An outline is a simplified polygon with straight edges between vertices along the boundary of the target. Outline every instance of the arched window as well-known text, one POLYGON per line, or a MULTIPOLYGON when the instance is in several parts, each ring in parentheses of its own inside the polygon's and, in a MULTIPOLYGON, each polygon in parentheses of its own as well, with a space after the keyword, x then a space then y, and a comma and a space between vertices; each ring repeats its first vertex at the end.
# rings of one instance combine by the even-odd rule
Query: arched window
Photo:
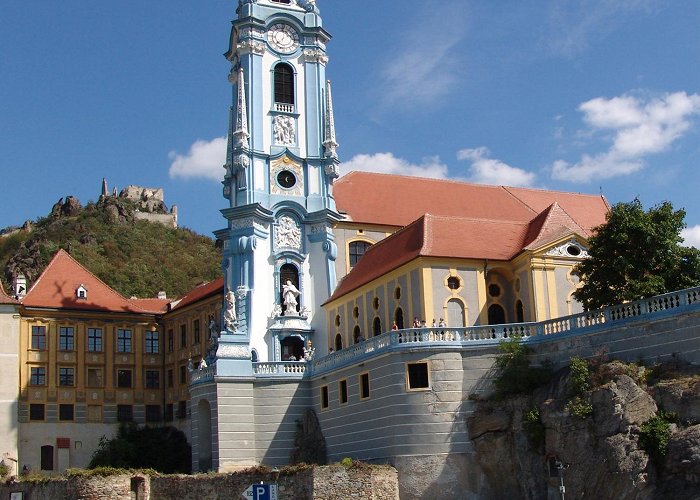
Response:
POLYGON ((349 244, 349 263, 351 269, 356 265, 372 244, 368 242, 362 241, 354 241, 349 244))
POLYGON ((490 325, 502 324, 506 323, 505 315, 505 311, 501 305, 497 304, 492 304, 488 309, 488 321, 490 325))
POLYGON ((354 328, 353 333, 353 340, 355 344, 359 343, 361 341, 362 337, 360 328, 357 324, 354 328))
POLYGON ((338 332, 335 337, 335 350, 338 351, 342 350, 343 346, 342 341, 342 337, 338 332))
POLYGON ((403 312, 401 308, 400 307, 396 309, 395 313, 395 317, 394 319, 397 325, 398 329, 403 329, 404 327, 404 323, 403 312))
POLYGON ((258 357, 258 353, 256 349, 252 349, 251 352, 251 360, 253 363, 257 363, 259 359, 258 357))
POLYGON ((524 317, 524 311, 523 304, 521 300, 517 300, 516 305, 516 322, 521 323, 525 322, 524 317))
POLYGON ((294 72, 291 66, 285 63, 280 63, 275 66, 274 73, 274 99, 276 103, 294 104, 294 72))
POLYGON ((373 321, 373 332, 374 336, 380 335, 382 332, 381 321, 379 317, 375 317, 373 321))
MULTIPOLYGON (((283 307, 283 311, 285 310, 284 303, 283 287, 286 282, 289 281, 299 290, 300 289, 299 282, 299 274, 297 268, 292 264, 284 264, 280 269, 280 287, 279 291, 280 303, 283 307)), ((299 311, 300 309, 300 299, 301 298, 297 297, 297 303, 296 310, 299 311)))

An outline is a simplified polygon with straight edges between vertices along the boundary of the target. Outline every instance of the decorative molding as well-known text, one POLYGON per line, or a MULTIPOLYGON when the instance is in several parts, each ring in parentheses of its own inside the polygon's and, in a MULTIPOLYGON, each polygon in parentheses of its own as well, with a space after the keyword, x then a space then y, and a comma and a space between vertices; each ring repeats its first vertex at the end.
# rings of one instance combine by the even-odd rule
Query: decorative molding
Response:
POLYGON ((317 63, 327 65, 329 61, 329 58, 323 50, 316 48, 312 49, 305 49, 302 54, 304 62, 317 63))
POLYGON ((549 250, 545 255, 550 256, 574 258, 579 259, 583 259, 589 256, 587 249, 576 241, 572 240, 549 250))
POLYGON ((271 194, 302 196, 304 192, 303 172, 302 165, 294 161, 287 156, 272 161, 270 165, 270 182, 271 194), (290 188, 282 188, 277 182, 277 175, 284 170, 289 170, 295 175, 297 182, 290 188))
POLYGON ((280 216, 276 222, 274 243, 277 250, 288 248, 297 250, 301 250, 301 230, 300 226, 296 220, 290 216, 285 214, 280 216))
POLYGON ((248 40, 244 40, 239 42, 237 49, 238 54, 241 55, 252 53, 262 55, 265 53, 266 47, 265 43, 260 41, 250 39, 248 40))
POLYGON ((250 359, 251 355, 248 346, 232 345, 230 344, 220 343, 216 353, 216 357, 220 359, 222 358, 233 359, 250 359))

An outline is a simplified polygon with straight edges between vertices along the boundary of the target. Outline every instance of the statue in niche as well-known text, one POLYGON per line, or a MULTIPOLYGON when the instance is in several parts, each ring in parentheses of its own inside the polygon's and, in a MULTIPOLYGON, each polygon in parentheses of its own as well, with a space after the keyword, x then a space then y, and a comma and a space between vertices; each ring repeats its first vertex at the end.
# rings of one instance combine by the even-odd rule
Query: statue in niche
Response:
POLYGON ((289 279, 283 286, 283 300, 285 307, 285 315, 296 315, 297 313, 296 308, 298 304, 297 298, 300 293, 299 291, 289 279))
POLYGON ((275 144, 284 145, 294 145, 296 141, 295 132, 295 125, 293 117, 279 115, 274 118, 273 128, 275 144))
POLYGON ((301 246, 301 231, 294 219, 286 215, 282 215, 278 220, 275 236, 276 236, 275 241, 277 248, 292 248, 299 249, 301 246))
POLYGON ((237 323, 237 319, 235 305, 235 294, 229 289, 225 296, 225 308, 224 319, 225 329, 230 332, 235 331, 237 323))

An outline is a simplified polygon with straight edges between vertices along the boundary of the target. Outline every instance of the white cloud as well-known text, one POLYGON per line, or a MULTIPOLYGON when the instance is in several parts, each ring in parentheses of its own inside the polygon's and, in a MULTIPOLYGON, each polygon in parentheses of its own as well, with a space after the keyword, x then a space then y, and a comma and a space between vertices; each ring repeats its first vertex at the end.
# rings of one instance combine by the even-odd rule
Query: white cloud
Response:
POLYGON ((398 158, 389 152, 384 153, 370 154, 360 154, 347 161, 340 164, 340 173, 343 175, 351 171, 362 171, 391 174, 425 177, 442 179, 447 177, 448 168, 445 164, 441 163, 439 157, 425 157, 420 164, 413 164, 401 158, 398 158))
POLYGON ((472 162, 469 168, 471 174, 468 180, 475 183, 484 184, 516 186, 532 186, 535 180, 535 174, 519 168, 511 166, 497 159, 489 158, 490 152, 487 148, 483 147, 472 149, 463 149, 457 152, 457 159, 464 160, 472 162))
POLYGON ((467 23, 464 6, 457 6, 441 11, 439 17, 433 13, 432 17, 421 21, 423 31, 430 33, 439 33, 439 36, 416 37, 415 27, 411 26, 400 38, 400 42, 393 46, 399 53, 391 53, 380 74, 382 104, 387 105, 399 104, 409 108, 419 104, 428 104, 448 94, 460 80, 463 66, 457 46, 466 35, 465 27, 467 23))
POLYGON ((169 169, 169 174, 171 178, 202 178, 214 180, 222 180, 224 176, 224 170, 222 167, 225 162, 227 146, 227 141, 225 137, 218 137, 210 141, 202 140, 195 141, 191 146, 187 154, 183 155, 173 151, 168 155, 172 162, 169 169))
POLYGON ((696 248, 700 249, 700 225, 696 225, 682 230, 681 235, 684 239, 683 246, 693 246, 696 248))
POLYGON ((608 99, 600 97, 582 103, 579 107, 590 134, 603 133, 610 143, 607 151, 594 155, 584 155, 575 165, 563 160, 556 161, 552 167, 552 175, 554 179, 578 182, 587 182, 635 173, 643 168, 647 156, 665 151, 688 131, 691 125, 691 118, 700 113, 700 95, 678 92, 646 101, 632 96, 621 96, 608 99))
POLYGON ((567 57, 573 57, 587 49, 592 41, 597 41, 604 38, 622 24, 630 21, 631 16, 638 14, 647 14, 653 12, 660 2, 656 0, 550 0, 549 15, 549 33, 547 44, 552 52, 567 57))

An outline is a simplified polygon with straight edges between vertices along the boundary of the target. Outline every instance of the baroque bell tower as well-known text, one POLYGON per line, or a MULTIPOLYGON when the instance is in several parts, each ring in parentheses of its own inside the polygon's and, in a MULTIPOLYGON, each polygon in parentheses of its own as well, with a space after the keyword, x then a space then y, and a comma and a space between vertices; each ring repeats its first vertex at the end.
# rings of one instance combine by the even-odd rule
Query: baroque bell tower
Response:
POLYGON ((217 374, 243 376, 252 375, 252 362, 300 360, 309 341, 326 343, 326 335, 313 336, 315 330, 325 328, 320 306, 330 295, 336 284, 334 265, 337 251, 331 227, 340 219, 332 194, 333 181, 339 174, 330 82, 326 81, 326 44, 331 37, 324 29, 315 0, 240 0, 231 33, 229 50, 225 55, 231 64, 230 80, 233 92, 223 190, 227 205, 222 211, 228 226, 215 234, 223 244, 223 268, 228 305, 217 355, 217 374))

